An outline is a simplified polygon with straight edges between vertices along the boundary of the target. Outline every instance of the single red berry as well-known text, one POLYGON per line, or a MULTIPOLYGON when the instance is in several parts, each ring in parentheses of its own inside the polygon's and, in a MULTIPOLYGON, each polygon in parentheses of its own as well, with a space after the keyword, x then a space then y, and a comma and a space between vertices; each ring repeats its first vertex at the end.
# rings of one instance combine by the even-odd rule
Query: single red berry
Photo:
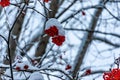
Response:
POLYGON ((26 70, 30 67, 27 65, 25 65, 24 68, 26 70))
POLYGON ((0 3, 1 6, 4 7, 11 5, 10 4, 10 0, 1 0, 0 3))
POLYGON ((90 68, 89 70, 88 68, 85 72, 85 75, 89 75, 91 72, 90 68))
POLYGON ((68 64, 65 69, 66 70, 68 70, 72 68, 69 64, 68 64))
POLYGON ((86 14, 83 10, 82 13, 83 16, 86 15, 86 14))
POLYGON ((17 65, 15 69, 18 71, 20 71, 20 67, 18 66, 17 65))

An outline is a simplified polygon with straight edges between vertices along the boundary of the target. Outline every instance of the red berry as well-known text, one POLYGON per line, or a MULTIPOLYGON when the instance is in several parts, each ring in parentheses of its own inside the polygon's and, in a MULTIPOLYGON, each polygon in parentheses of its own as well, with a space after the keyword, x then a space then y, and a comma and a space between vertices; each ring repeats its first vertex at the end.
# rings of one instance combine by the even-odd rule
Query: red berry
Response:
POLYGON ((85 72, 85 75, 89 75, 91 72, 90 68, 89 70, 88 68, 85 72))
POLYGON ((68 70, 72 68, 69 64, 68 64, 65 69, 66 70, 68 70))
POLYGON ((86 14, 83 10, 82 13, 83 16, 86 15, 86 14))
POLYGON ((16 66, 15 70, 16 69, 18 71, 20 71, 20 67, 16 66))
POLYGON ((0 3, 1 6, 4 7, 5 7, 10 5, 10 1, 8 0, 1 0, 0 3))
POLYGON ((26 70, 30 67, 27 65, 25 65, 24 68, 26 70))

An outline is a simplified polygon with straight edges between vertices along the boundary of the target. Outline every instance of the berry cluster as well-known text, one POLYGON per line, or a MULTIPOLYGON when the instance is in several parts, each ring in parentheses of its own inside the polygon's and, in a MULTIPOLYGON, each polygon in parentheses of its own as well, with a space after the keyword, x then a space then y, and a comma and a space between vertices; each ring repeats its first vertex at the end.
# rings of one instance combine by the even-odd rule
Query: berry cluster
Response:
MULTIPOLYGON (((24 67, 24 70, 26 70, 30 67, 28 65, 24 65, 23 69, 24 67)), ((22 68, 18 66, 17 65, 15 69, 18 71, 22 70, 20 69, 22 68)))
POLYGON ((45 30, 45 33, 52 37, 59 35, 58 34, 58 30, 56 26, 51 26, 50 28, 45 30))
POLYGON ((50 35, 48 36, 52 37, 52 42, 59 46, 63 45, 62 44, 65 40, 65 36, 61 35, 59 35, 59 31, 56 26, 51 26, 51 27, 45 30, 45 34, 50 35))
POLYGON ((113 70, 109 72, 105 72, 103 76, 104 80, 120 80, 120 69, 116 68, 115 69, 111 69, 113 70))
POLYGON ((1 6, 4 7, 11 5, 10 4, 10 0, 1 0, 0 3, 1 6))
POLYGON ((65 40, 65 36, 58 35, 58 36, 52 38, 52 42, 59 46, 63 45, 62 44, 65 40))

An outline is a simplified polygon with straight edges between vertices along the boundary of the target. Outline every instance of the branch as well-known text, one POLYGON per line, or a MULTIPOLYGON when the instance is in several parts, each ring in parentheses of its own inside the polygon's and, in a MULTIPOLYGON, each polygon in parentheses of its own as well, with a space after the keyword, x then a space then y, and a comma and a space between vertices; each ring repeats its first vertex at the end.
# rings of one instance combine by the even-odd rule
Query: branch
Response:
POLYGON ((25 5, 24 5, 21 10, 17 17, 10 30, 9 29, 9 34, 8 39, 10 47, 10 53, 13 53, 9 56, 12 56, 9 58, 14 59, 15 55, 15 50, 17 45, 16 42, 15 42, 13 37, 12 36, 12 35, 17 36, 17 40, 18 40, 21 30, 22 22, 23 24, 24 14, 22 13, 24 8, 25 8, 25 5))
POLYGON ((3 36, 1 34, 0 37, 2 37, 6 43, 8 43, 7 39, 3 36))
POLYGON ((83 74, 79 77, 85 77, 91 75, 98 74, 102 73, 101 74, 108 71, 103 70, 98 70, 96 71, 91 71, 91 73, 87 75, 85 74, 83 74))
POLYGON ((94 36, 93 38, 94 40, 98 40, 110 45, 116 47, 116 48, 120 47, 120 44, 115 44, 110 41, 109 40, 98 37, 94 36))
POLYGON ((81 29, 73 28, 64 28, 65 30, 70 31, 80 31, 91 32, 103 34, 108 35, 110 35, 120 38, 120 35, 119 34, 111 33, 104 32, 96 30, 92 31, 94 30, 85 29, 81 29))
POLYGON ((106 6, 105 8, 112 17, 119 21, 120 21, 120 18, 116 17, 113 13, 112 15, 112 11, 111 13, 107 8, 106 6))
POLYGON ((74 5, 77 0, 74 0, 71 4, 60 13, 56 18, 58 18, 63 14, 69 9, 70 9, 70 7, 74 5))
POLYGON ((61 23, 63 23, 69 19, 72 18, 79 13, 84 10, 93 9, 93 8, 98 9, 104 8, 104 5, 98 4, 99 5, 90 6, 80 9, 74 13, 72 14, 68 17, 62 20, 61 23))
POLYGON ((2 9, 1 5, 0 8, 0 14, 1 16, 2 9))
POLYGON ((14 40, 11 36, 13 33, 13 35, 17 35, 18 39, 19 37, 19 35, 21 30, 21 26, 23 22, 24 16, 25 15, 21 12, 25 9, 26 12, 25 6, 27 5, 25 3, 22 9, 19 14, 14 23, 9 31, 8 36, 8 44, 7 42, 8 47, 7 45, 8 51, 9 60, 11 75, 11 79, 14 80, 13 75, 12 64, 12 60, 14 56, 15 52, 14 54, 16 48, 16 44, 14 40))

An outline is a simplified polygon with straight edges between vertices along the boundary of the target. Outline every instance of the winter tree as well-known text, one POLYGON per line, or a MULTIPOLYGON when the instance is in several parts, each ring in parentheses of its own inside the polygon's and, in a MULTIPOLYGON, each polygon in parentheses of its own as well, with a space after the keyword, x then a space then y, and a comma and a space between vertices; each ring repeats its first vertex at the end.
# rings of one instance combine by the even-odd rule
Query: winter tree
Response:
POLYGON ((119 66, 120 62, 120 31, 120 0, 0 0, 0 80, 120 80, 120 70, 119 66))

